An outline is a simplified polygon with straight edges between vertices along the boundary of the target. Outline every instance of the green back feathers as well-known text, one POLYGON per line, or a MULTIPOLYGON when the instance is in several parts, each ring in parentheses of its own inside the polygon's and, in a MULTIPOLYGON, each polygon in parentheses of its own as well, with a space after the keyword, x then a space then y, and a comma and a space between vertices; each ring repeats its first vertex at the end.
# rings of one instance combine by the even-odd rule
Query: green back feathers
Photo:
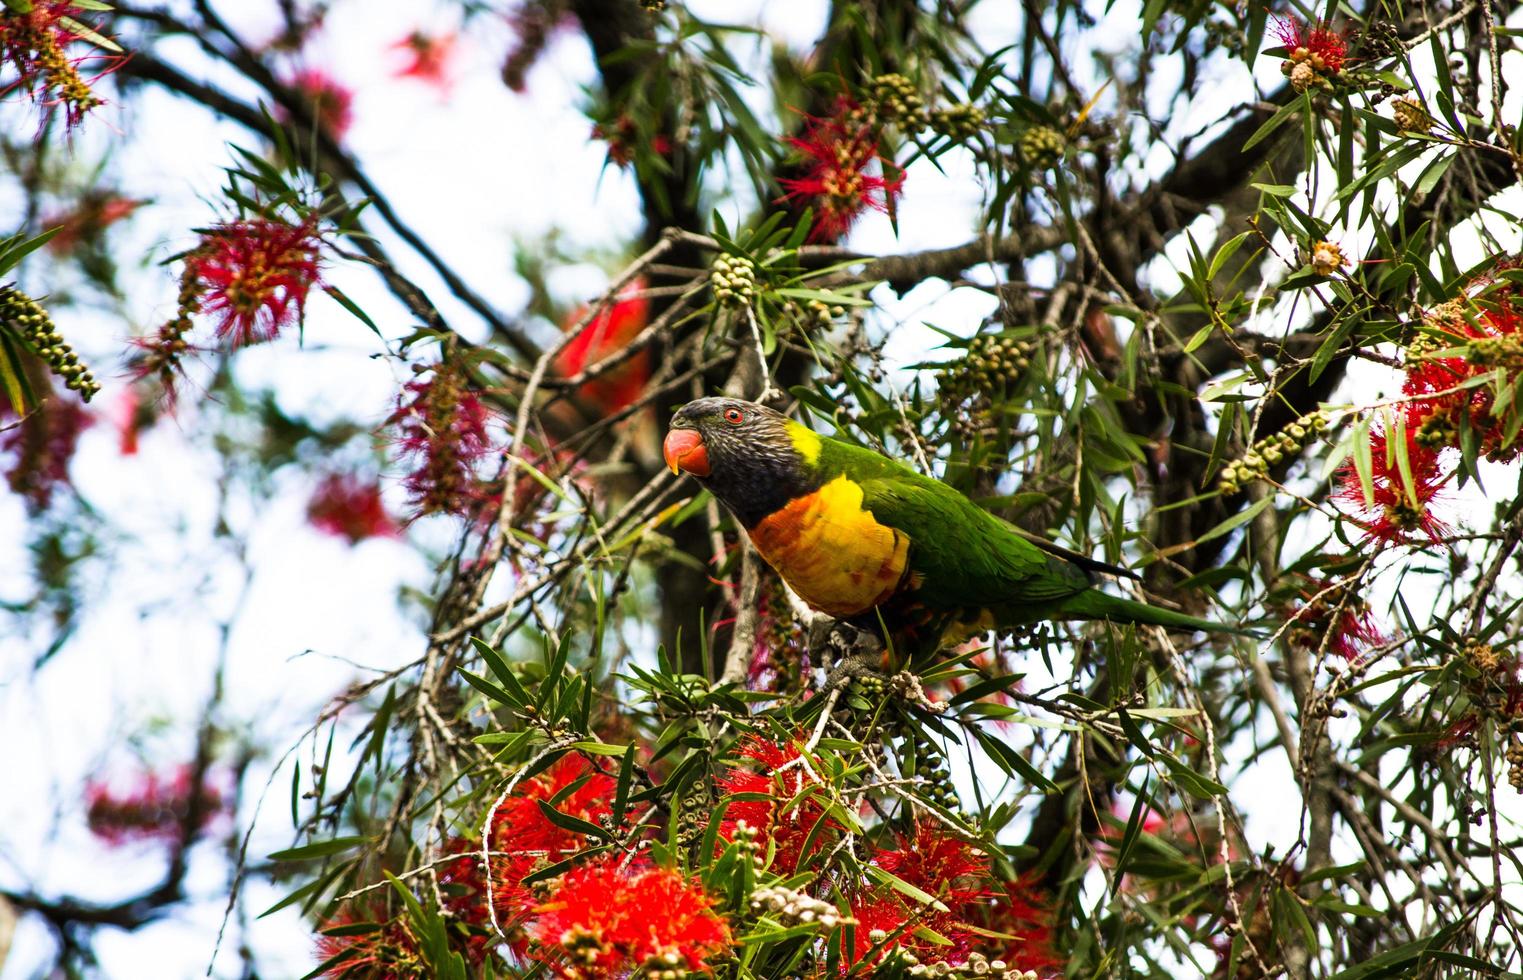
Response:
POLYGON ((1015 527, 977 506, 961 493, 876 452, 810 433, 819 444, 816 451, 808 436, 793 435, 796 447, 819 479, 827 481, 841 474, 858 483, 864 490, 864 505, 879 522, 902 531, 911 538, 910 568, 920 576, 919 598, 929 606, 943 608, 985 607, 997 610, 1006 605, 1038 604, 1045 607, 1090 588, 1090 578, 1077 566, 1048 554, 1022 536, 1015 527))

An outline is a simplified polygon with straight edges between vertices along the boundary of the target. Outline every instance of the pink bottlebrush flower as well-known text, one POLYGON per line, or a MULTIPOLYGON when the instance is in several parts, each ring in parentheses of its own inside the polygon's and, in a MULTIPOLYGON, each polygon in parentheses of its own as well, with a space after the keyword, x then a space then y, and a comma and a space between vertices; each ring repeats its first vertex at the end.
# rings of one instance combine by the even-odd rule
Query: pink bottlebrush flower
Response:
POLYGON ((77 447, 80 434, 94 422, 94 417, 76 400, 53 396, 48 398, 23 418, 18 419, 8 401, 0 400, 0 465, 12 490, 26 499, 30 508, 38 512, 46 510, 56 489, 69 482, 69 468, 77 447))
POLYGON ((352 545, 373 537, 398 537, 400 528, 385 508, 379 483, 375 479, 365 480, 354 474, 335 474, 326 475, 318 485, 308 505, 308 520, 315 528, 331 535, 344 538, 352 545))
POLYGON ((0 5, 0 65, 10 67, 15 77, 0 90, 1 95, 17 90, 43 107, 64 106, 67 128, 72 129, 82 121, 84 114, 104 103, 91 87, 91 82, 115 69, 125 60, 123 54, 98 47, 84 32, 91 29, 82 19, 88 12, 73 0, 33 0, 30 10, 25 13, 0 5), (92 63, 93 77, 88 81, 80 69, 87 62, 92 63), (88 46, 85 54, 76 52, 79 45, 88 46))
POLYGON ((867 127, 855 121, 860 114, 858 106, 843 99, 835 117, 825 119, 811 118, 802 137, 790 137, 785 141, 805 157, 805 176, 780 180, 786 192, 783 199, 811 206, 815 213, 815 225, 810 237, 812 241, 836 241, 846 234, 858 217, 870 209, 887 212, 902 189, 903 174, 890 178, 883 174, 884 162, 879 153, 876 134, 867 127), (878 161, 877 173, 868 172, 874 161, 878 161))
POLYGON ((433 86, 443 91, 452 85, 453 65, 458 38, 452 33, 432 35, 418 29, 391 45, 392 50, 401 52, 406 58, 392 73, 398 78, 410 78, 433 86))
POLYGON ((130 216, 147 202, 109 194, 90 194, 81 198, 73 210, 66 213, 48 216, 43 221, 43 226, 58 229, 46 245, 54 254, 67 255, 82 245, 98 242, 108 227, 130 216))
POLYGON ((187 830, 186 823, 193 805, 199 808, 194 826, 189 829, 193 836, 226 813, 228 804, 223 794, 206 779, 200 787, 192 787, 193 769, 183 764, 166 777, 151 771, 139 774, 129 792, 118 794, 106 781, 92 781, 86 786, 87 822, 92 834, 113 846, 140 840, 152 840, 170 844, 182 843, 187 830))
MULTIPOLYGON (((303 317, 308 294, 314 286, 320 286, 320 236, 314 223, 309 221, 294 225, 262 217, 225 223, 204 231, 200 243, 184 259, 185 279, 182 285, 182 304, 188 289, 198 310, 217 318, 217 335, 236 348, 271 340, 303 317)), ((171 339, 183 342, 183 333, 171 339)))
POLYGON ((288 84, 303 102, 315 123, 335 140, 342 140, 347 133, 353 121, 353 92, 327 72, 320 69, 308 68, 300 71, 288 80, 288 84))
POLYGON ((434 513, 468 514, 489 492, 477 473, 478 464, 492 451, 487 426, 489 415, 478 394, 466 387, 460 369, 443 361, 424 376, 408 382, 388 423, 395 427, 400 457, 411 469, 404 482, 419 516, 434 513))

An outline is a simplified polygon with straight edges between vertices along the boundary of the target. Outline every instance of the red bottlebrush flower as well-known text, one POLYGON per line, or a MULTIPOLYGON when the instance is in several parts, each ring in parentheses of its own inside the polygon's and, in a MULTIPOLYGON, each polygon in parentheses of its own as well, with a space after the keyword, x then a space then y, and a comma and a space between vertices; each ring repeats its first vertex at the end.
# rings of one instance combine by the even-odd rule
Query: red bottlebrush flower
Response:
POLYGON ((728 924, 711 910, 715 904, 696 882, 665 868, 623 868, 615 856, 569 871, 547 901, 537 907, 528 932, 544 948, 562 976, 597 980, 627 976, 636 969, 654 976, 665 970, 705 971, 708 959, 722 955, 732 943, 728 924))
POLYGON ((885 870, 935 896, 951 907, 978 900, 988 894, 988 859, 967 842, 950 835, 938 825, 925 821, 917 826, 913 835, 899 837, 899 849, 879 852, 873 859, 874 863, 885 870))
POLYGON ((65 107, 67 127, 71 129, 79 124, 85 114, 104 103, 91 87, 91 82, 119 66, 125 58, 118 52, 107 51, 91 41, 85 32, 93 30, 80 20, 87 12, 71 0, 33 0, 30 11, 22 13, 8 7, 0 8, 0 64, 9 66, 16 77, 0 91, 0 95, 19 90, 42 107, 65 107), (87 61, 98 69, 88 81, 80 69, 87 61), (82 55, 75 52, 76 45, 88 45, 89 51, 82 55))
POLYGON ((586 847, 584 838, 549 821, 538 802, 551 799, 585 777, 584 783, 554 804, 561 812, 596 825, 610 814, 617 781, 578 755, 565 755, 544 772, 520 785, 512 796, 498 809, 493 825, 493 850, 511 855, 493 863, 493 896, 499 918, 507 928, 520 923, 535 902, 531 891, 520 883, 522 878, 540 868, 565 860, 586 847))
POLYGON ((607 160, 621 169, 626 169, 635 159, 638 148, 644 140, 650 151, 658 156, 667 157, 672 153, 673 145, 670 137, 659 133, 647 138, 643 134, 640 127, 633 118, 621 113, 610 122, 595 124, 591 132, 592 138, 607 143, 607 160))
POLYGON ((81 245, 97 242, 108 227, 128 217, 147 202, 108 194, 90 194, 81 198, 73 211, 45 218, 42 225, 58 229, 46 245, 51 252, 62 255, 73 252, 81 245))
MULTIPOLYGON (((320 237, 313 222, 292 225, 268 218, 254 218, 218 225, 203 233, 200 244, 184 258, 185 277, 182 283, 182 310, 189 289, 196 309, 218 318, 217 334, 236 348, 271 340, 304 316, 305 303, 311 289, 320 284, 320 237)), ((183 341, 183 332, 173 339, 183 341)))
POLYGON ((328 73, 320 69, 308 68, 300 71, 289 79, 287 83, 308 111, 313 122, 337 141, 346 135, 353 121, 353 92, 328 73))
MULTIPOLYGON (((625 348, 648 324, 649 302, 643 294, 646 284, 644 278, 637 278, 626 286, 611 305, 601 310, 577 334, 555 358, 555 368, 562 377, 571 377, 625 348)), ((578 387, 577 395, 606 414, 614 414, 638 400, 651 374, 650 352, 643 349, 612 369, 578 387)), ((580 307, 567 317, 563 328, 568 331, 584 320, 589 311, 587 307, 580 307)))
POLYGON ((410 980, 427 975, 427 966, 420 952, 418 940, 401 917, 382 922, 372 921, 347 909, 322 924, 315 942, 315 953, 321 966, 330 964, 320 976, 339 978, 365 977, 374 980, 410 980))
POLYGON ((411 78, 434 86, 442 91, 448 89, 452 83, 452 67, 458 38, 453 33, 433 35, 417 30, 393 44, 391 49, 405 54, 405 61, 392 73, 399 78, 411 78))
POLYGON ((806 164, 805 177, 780 180, 786 192, 784 200, 796 200, 815 209, 815 224, 810 237, 812 241, 835 241, 844 236, 858 217, 870 209, 887 212, 902 189, 903 174, 890 179, 882 174, 885 163, 879 153, 876 136, 869 128, 854 121, 859 114, 859 107, 844 99, 835 117, 827 119, 811 118, 802 137, 789 137, 786 142, 805 156, 806 164), (868 168, 875 160, 879 161, 879 174, 868 173, 868 168))
POLYGON ((1405 444, 1410 482, 1402 467, 1386 430, 1393 424, 1389 413, 1370 435, 1372 500, 1367 500, 1354 460, 1348 460, 1340 471, 1340 486, 1333 496, 1350 507, 1353 520, 1363 529, 1365 539, 1410 544, 1414 532, 1419 532, 1435 543, 1449 531, 1448 525, 1433 513, 1432 506, 1449 476, 1440 467, 1438 450, 1419 444, 1409 409, 1406 420, 1405 444))
POLYGON ((757 832, 760 844, 770 841, 773 848, 772 871, 786 876, 795 873, 806 858, 832 846, 841 828, 834 818, 828 817, 820 800, 812 795, 793 805, 788 804, 808 786, 810 778, 798 760, 801 754, 796 742, 781 746, 753 735, 745 738, 739 745, 738 753, 742 759, 758 763, 762 772, 732 766, 716 783, 725 794, 766 794, 770 799, 734 800, 725 808, 718 834, 726 841, 733 840, 738 826, 743 823, 757 832), (825 826, 806 853, 804 846, 809 835, 823 819, 825 826))
POLYGON ((1297 19, 1275 17, 1274 32, 1287 51, 1286 59, 1282 64, 1282 71, 1288 76, 1293 87, 1298 93, 1314 86, 1331 88, 1330 77, 1340 73, 1345 64, 1347 49, 1344 39, 1324 23, 1310 25, 1297 19))
POLYGON ((987 859, 971 845, 948 834, 935 824, 920 824, 912 835, 900 838, 898 849, 878 852, 872 863, 938 898, 943 909, 911 901, 887 887, 864 889, 852 897, 852 917, 857 920, 852 949, 843 951, 848 962, 857 963, 878 946, 877 958, 897 949, 910 952, 923 962, 938 961, 956 966, 965 963, 972 952, 981 951, 991 959, 1003 959, 1012 969, 1045 971, 1060 964, 1051 942, 1051 917, 1033 886, 1026 882, 1003 883, 992 879, 987 859), (947 942, 938 942, 916 932, 928 928, 947 942))
MULTIPOLYGON (((1511 461, 1523 453, 1523 445, 1507 439, 1508 416, 1493 416, 1496 400, 1490 384, 1456 391, 1457 386, 1500 369, 1507 375, 1503 386, 1512 385, 1523 370, 1523 309, 1518 305, 1514 285, 1483 277, 1473 282, 1462 297, 1427 312, 1423 321, 1440 335, 1420 334, 1409 348, 1404 393, 1413 398, 1412 413, 1420 442, 1433 447, 1458 446, 1459 428, 1462 422, 1478 435, 1480 450, 1493 461, 1511 461), (1439 349, 1460 348, 1458 355, 1438 356, 1439 349)), ((1510 260, 1497 263, 1499 268, 1510 266, 1510 260)))
POLYGON ((12 490, 23 496, 34 511, 46 510, 56 489, 69 481, 69 467, 76 450, 80 433, 94 423, 94 418, 75 400, 51 396, 23 418, 16 417, 8 401, 0 402, 0 465, 12 490))
POLYGON ((179 766, 167 779, 154 772, 141 773, 131 791, 118 795, 105 781, 92 781, 86 785, 87 823, 93 835, 113 846, 139 840, 156 840, 171 844, 183 842, 192 807, 197 808, 192 834, 199 832, 224 813, 227 805, 221 792, 205 780, 198 789, 192 787, 193 770, 190 765, 179 766))
POLYGON ((365 480, 353 474, 329 474, 319 483, 308 506, 308 520, 316 528, 328 534, 347 539, 351 545, 373 537, 397 537, 401 531, 385 508, 379 483, 374 480, 365 480))
POLYGON ((966 842, 946 834, 937 824, 921 823, 909 837, 900 836, 898 849, 877 852, 872 863, 939 899, 944 910, 909 901, 887 888, 864 890, 852 900, 853 916, 858 919, 854 960, 862 958, 877 942, 875 928, 891 934, 902 924, 909 923, 909 929, 886 945, 885 949, 899 948, 956 964, 965 961, 979 937, 968 928, 967 916, 992 896, 987 859, 966 842), (922 926, 932 930, 951 943, 946 945, 914 935, 914 929, 922 926))
POLYGON ((487 426, 489 415, 478 394, 465 387, 461 371, 451 363, 436 364, 427 378, 419 377, 407 383, 399 400, 399 407, 387 421, 395 427, 400 456, 412 469, 404 482, 419 516, 440 513, 467 514, 487 493, 476 472, 477 464, 492 451, 487 426))
POLYGON ((1385 642, 1385 638, 1375 623, 1372 610, 1357 598, 1344 599, 1345 585, 1318 579, 1309 579, 1299 592, 1301 603, 1291 615, 1292 626, 1288 638, 1291 643, 1304 649, 1315 650, 1320 648, 1325 634, 1331 630, 1332 635, 1327 641, 1327 650, 1350 662, 1360 661, 1365 649, 1385 642))
POLYGON ((988 908, 989 917, 982 921, 990 931, 1014 937, 1004 941, 996 957, 1004 960, 1013 971, 1030 971, 1049 976, 1060 975, 1064 962, 1053 942, 1053 914, 1039 888, 1029 879, 1003 883, 1003 895, 998 896, 988 908))

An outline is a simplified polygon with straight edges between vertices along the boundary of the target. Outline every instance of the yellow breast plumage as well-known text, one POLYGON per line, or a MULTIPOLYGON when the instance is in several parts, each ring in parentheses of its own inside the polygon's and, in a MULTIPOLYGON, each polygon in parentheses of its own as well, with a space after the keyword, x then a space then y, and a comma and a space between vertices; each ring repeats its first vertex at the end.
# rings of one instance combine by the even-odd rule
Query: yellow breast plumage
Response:
POLYGON ((795 499, 759 522, 749 532, 757 551, 811 607, 840 619, 865 613, 889 598, 899 587, 906 571, 910 541, 902 532, 879 523, 864 507, 862 487, 841 475, 814 492, 795 499))

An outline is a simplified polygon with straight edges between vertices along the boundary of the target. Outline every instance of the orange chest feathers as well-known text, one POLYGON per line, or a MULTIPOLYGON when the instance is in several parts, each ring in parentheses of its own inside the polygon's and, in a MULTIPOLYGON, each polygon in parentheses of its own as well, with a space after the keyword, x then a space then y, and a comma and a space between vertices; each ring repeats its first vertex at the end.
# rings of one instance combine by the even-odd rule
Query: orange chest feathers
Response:
POLYGON ((750 529, 751 542, 762 556, 811 607, 840 619, 866 612, 886 600, 897 590, 905 575, 910 541, 905 534, 881 524, 863 506, 863 493, 860 486, 842 475, 814 492, 794 500, 750 529))

